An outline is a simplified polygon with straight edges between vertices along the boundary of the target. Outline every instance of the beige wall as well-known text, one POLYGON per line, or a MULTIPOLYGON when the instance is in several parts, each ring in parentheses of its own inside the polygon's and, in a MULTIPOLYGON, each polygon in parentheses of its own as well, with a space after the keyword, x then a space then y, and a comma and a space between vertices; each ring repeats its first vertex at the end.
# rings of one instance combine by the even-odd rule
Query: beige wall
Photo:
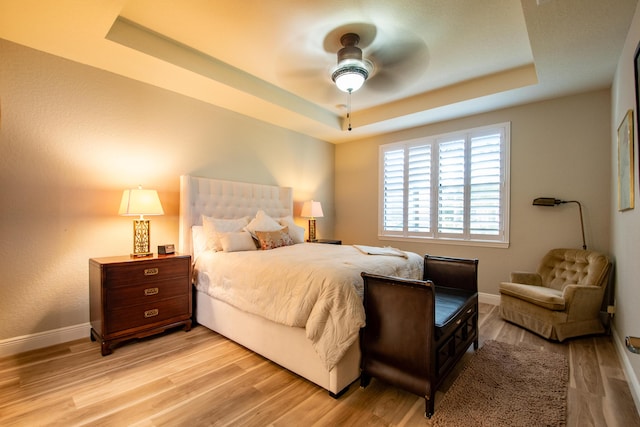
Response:
POLYGON ((2 241, 0 248, 0 341, 88 322, 88 258, 130 253, 132 244, 131 218, 116 215, 122 190, 139 184, 158 190, 166 215, 151 219, 151 244, 178 243, 179 175, 184 174, 294 187, 295 214, 299 214, 302 202, 311 198, 322 201, 325 215, 318 223, 320 237, 333 235, 334 149, 333 145, 244 117, 183 96, 0 40, 0 234, 2 241))
MULTIPOLYGON (((635 13, 626 42, 619 61, 612 91, 611 130, 610 141, 611 177, 611 192, 610 206, 612 225, 611 248, 616 257, 615 282, 617 311, 614 320, 614 325, 619 343, 628 335, 640 337, 640 214, 639 179, 640 149, 638 143, 638 134, 637 121, 634 122, 635 134, 635 179, 635 209, 623 212, 617 212, 617 129, 628 109, 634 109, 634 121, 636 116, 633 56, 640 39, 640 7, 635 13)), ((640 355, 621 350, 624 364, 633 372, 629 379, 637 405, 640 409, 640 355)))
POLYGON ((479 258, 479 286, 481 292, 498 295, 498 282, 508 280, 511 270, 535 270, 538 261, 548 249, 556 247, 581 247, 582 243, 577 205, 573 204, 561 205, 553 208, 535 207, 531 203, 535 197, 550 196, 568 200, 578 200, 583 204, 587 247, 605 252, 609 251, 611 174, 610 153, 610 90, 602 90, 594 92, 511 108, 356 142, 338 145, 336 149, 336 205, 337 209, 336 236, 348 243, 361 243, 375 245, 390 245, 424 254, 470 257, 479 258), (511 204, 510 245, 508 249, 428 243, 381 240, 377 239, 378 169, 378 145, 386 143, 498 123, 511 121, 511 204))

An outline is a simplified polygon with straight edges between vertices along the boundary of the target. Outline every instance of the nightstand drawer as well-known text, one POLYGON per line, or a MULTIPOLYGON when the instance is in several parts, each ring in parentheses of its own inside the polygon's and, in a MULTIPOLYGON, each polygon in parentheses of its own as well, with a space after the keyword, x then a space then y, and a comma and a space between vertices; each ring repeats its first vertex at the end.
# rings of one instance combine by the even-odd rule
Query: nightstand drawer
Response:
POLYGON ((118 265, 107 265, 105 268, 106 279, 104 283, 106 287, 111 287, 127 285, 131 283, 141 284, 152 283, 176 277, 183 277, 189 273, 189 267, 190 260, 187 258, 176 258, 172 259, 165 259, 161 261, 156 260, 135 262, 118 265))
POLYGON ((106 309, 111 310, 117 308, 122 308, 134 305, 152 303, 157 301, 174 297, 187 295, 189 291, 189 281, 183 278, 175 278, 162 281, 158 281, 144 285, 134 285, 106 288, 106 309))
POLYGON ((133 328, 142 327, 174 318, 182 317, 184 319, 190 317, 189 300, 188 295, 159 301, 153 303, 143 304, 110 310, 106 314, 107 334, 113 334, 122 330, 129 330, 133 328))

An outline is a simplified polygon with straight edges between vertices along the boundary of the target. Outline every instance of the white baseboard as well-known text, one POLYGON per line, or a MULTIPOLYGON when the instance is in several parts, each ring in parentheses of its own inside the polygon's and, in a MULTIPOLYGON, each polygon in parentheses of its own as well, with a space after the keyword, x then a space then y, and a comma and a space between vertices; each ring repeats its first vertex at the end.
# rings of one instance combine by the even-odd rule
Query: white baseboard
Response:
POLYGON ((89 337, 90 333, 90 323, 85 323, 68 327, 27 335, 6 339, 0 341, 0 357, 8 356, 24 352, 54 345, 89 337))
POLYGON ((479 302, 494 305, 500 305, 500 297, 501 296, 492 294, 484 293, 479 293, 478 296, 479 302))
MULTIPOLYGON (((633 354, 628 351, 624 343, 624 339, 618 335, 617 331, 613 325, 612 330, 612 335, 614 339, 614 343, 628 384, 638 412, 640 415, 640 383, 628 357, 633 354)), ((631 357, 640 357, 640 355, 634 355, 631 357)))

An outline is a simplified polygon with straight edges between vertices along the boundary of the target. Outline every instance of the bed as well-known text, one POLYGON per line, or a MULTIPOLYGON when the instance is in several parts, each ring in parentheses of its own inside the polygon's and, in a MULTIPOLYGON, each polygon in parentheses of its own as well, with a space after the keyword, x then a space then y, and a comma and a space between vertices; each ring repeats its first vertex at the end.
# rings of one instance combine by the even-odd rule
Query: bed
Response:
MULTIPOLYGON (((304 242, 304 229, 293 224, 293 192, 291 188, 219 180, 183 175, 180 179, 179 252, 192 254, 194 265, 194 314, 196 322, 240 344, 329 391, 335 398, 360 376, 359 330, 364 324, 364 310, 362 304, 362 271, 418 279, 422 278, 423 258, 416 254, 385 248, 376 249, 364 246, 334 245, 304 242), (205 250, 207 235, 203 231, 212 219, 221 220, 250 220, 247 230, 261 216, 279 221, 295 242, 271 250, 235 251, 233 240, 242 233, 218 233, 218 250, 224 242, 224 251, 205 250), (277 271, 277 277, 269 279, 268 270, 277 271), (273 300, 265 302, 263 291, 273 300)), ((258 238, 261 243, 270 242, 261 233, 258 238)))

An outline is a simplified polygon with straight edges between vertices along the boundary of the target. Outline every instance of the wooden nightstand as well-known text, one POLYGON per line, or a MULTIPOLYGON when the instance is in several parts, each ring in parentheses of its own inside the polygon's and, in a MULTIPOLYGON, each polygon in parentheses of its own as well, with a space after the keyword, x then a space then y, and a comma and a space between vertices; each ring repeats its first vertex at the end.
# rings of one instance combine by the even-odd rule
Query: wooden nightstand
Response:
POLYGON ((91 339, 100 341, 102 356, 112 354, 112 345, 134 338, 140 338, 165 331, 166 329, 182 325, 188 332, 191 328, 191 255, 168 255, 139 258, 133 258, 129 256, 121 256, 89 259, 89 266, 91 339))
POLYGON ((340 240, 328 239, 319 239, 314 241, 314 243, 332 244, 337 245, 341 245, 342 243, 342 241, 340 240))

